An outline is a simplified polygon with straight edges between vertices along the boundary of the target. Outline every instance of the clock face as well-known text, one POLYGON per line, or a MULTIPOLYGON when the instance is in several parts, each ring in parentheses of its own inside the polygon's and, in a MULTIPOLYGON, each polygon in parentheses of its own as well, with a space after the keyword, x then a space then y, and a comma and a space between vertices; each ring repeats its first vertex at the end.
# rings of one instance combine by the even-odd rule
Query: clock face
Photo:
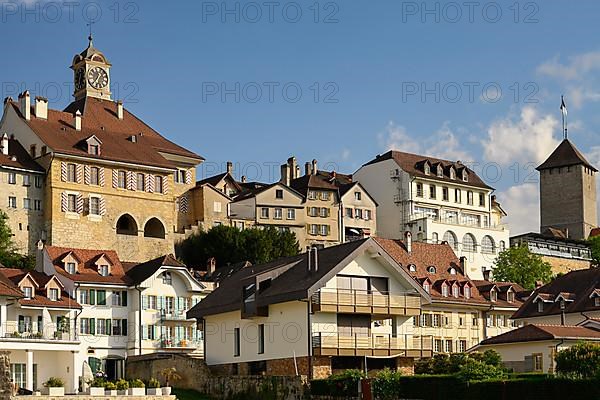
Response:
POLYGON ((108 85, 108 76, 107 72, 103 69, 99 67, 95 67, 90 69, 88 73, 88 82, 93 88, 98 89, 102 89, 108 85))
POLYGON ((75 90, 78 91, 84 88, 85 86, 85 72, 84 68, 80 68, 76 71, 75 76, 75 90))

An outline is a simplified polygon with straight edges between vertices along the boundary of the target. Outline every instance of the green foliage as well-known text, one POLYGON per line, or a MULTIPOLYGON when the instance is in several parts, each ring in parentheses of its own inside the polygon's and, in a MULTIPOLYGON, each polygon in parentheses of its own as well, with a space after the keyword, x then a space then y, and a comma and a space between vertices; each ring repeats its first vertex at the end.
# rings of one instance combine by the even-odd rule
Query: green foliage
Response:
POLYGON ((510 247, 500 253, 495 262, 495 267, 493 271, 493 276, 496 281, 502 281, 513 282, 521 285, 526 289, 535 289, 536 281, 549 282, 552 278, 551 265, 543 260, 540 256, 530 252, 527 246, 523 245, 518 247, 510 247))
POLYGON ((281 232, 273 227, 262 229, 250 229, 240 230, 236 228, 222 225, 203 232, 193 235, 179 244, 177 250, 178 254, 187 265, 194 266, 206 265, 208 258, 215 257, 218 267, 245 261, 249 261, 255 264, 262 264, 282 257, 296 255, 299 251, 299 246, 295 234, 291 232, 281 232))
POLYGON ((349 369, 340 373, 332 375, 326 379, 320 380, 315 380, 311 382, 311 395, 327 395, 345 397, 357 396, 358 390, 358 385, 361 379, 366 378, 366 374, 361 370, 355 369, 349 369))
POLYGON ((502 362, 500 354, 493 349, 489 349, 482 353, 477 352, 467 353, 437 354, 430 358, 418 360, 415 364, 415 374, 420 375, 442 375, 457 374, 467 364, 469 360, 473 360, 502 369, 502 362))
POLYGON ((174 367, 168 367, 166 368, 165 368, 160 371, 160 375, 164 377, 165 379, 165 386, 168 387, 173 382, 175 382, 183 378, 178 374, 176 368, 174 367))
POLYGON ((600 378, 600 345, 595 343, 581 342, 567 349, 558 352, 556 356, 556 369, 558 374, 567 377, 581 379, 596 377, 600 378))
POLYGON ((150 378, 146 387, 151 388, 158 388, 160 387, 160 383, 157 379, 153 378, 150 378))
POLYGON ((391 370, 387 368, 378 373, 372 380, 372 387, 374 396, 378 399, 383 400, 392 400, 397 398, 398 387, 400 383, 400 379, 402 376, 401 372, 391 370))
POLYGON ((121 391, 129 389, 129 383, 127 380, 123 379, 119 379, 116 383, 116 389, 121 391))
MULTIPOLYGON (((493 349, 487 349, 482 355, 482 360, 485 364, 497 367, 502 367, 502 359, 500 353, 493 349)), ((475 354, 477 353, 473 353, 471 354, 475 354)))
POLYGON ((144 382, 142 380, 138 379, 132 379, 134 380, 130 380, 129 387, 132 388, 144 388, 145 386, 144 382))
POLYGON ((23 256, 17 253, 18 250, 13 241, 13 235, 8 224, 8 217, 6 213, 0 210, 0 263, 6 267, 26 269, 33 269, 35 265, 35 259, 31 256, 23 256))
POLYGON ((494 379, 501 379, 507 377, 506 371, 501 367, 488 364, 485 362, 472 359, 467 359, 466 364, 462 366, 457 374, 458 378, 464 381, 478 381, 494 379))
POLYGON ((590 245, 592 258, 594 263, 596 266, 600 266, 600 236, 596 236, 588 239, 588 244, 590 245))
POLYGON ((210 398, 207 396, 203 395, 200 393, 196 391, 187 389, 178 389, 174 388, 172 394, 175 395, 178 400, 207 400, 210 398))
POLYGON ((117 390, 117 385, 115 383, 108 381, 104 383, 104 388, 107 390, 117 390))
POLYGON ((101 377, 96 377, 90 382, 90 386, 93 387, 104 387, 106 383, 107 382, 105 378, 101 377))
POLYGON ((48 388, 60 387, 64 387, 64 382, 61 378, 55 377, 50 377, 43 385, 48 388))

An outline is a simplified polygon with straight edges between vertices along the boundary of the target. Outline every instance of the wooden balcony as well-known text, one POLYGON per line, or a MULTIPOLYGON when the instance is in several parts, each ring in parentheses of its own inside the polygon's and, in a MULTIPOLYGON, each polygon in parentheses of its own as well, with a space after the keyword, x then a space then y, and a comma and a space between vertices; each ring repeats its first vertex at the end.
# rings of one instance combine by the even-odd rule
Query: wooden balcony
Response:
POLYGON ((420 315, 421 309, 421 300, 419 295, 396 295, 390 294, 372 293, 365 291, 341 289, 320 289, 312 298, 312 307, 313 311, 344 313, 354 313, 384 315, 396 315, 411 316, 420 315))
POLYGON ((397 335, 399 336, 383 335, 362 335, 358 334, 350 335, 340 335, 329 333, 315 333, 312 338, 313 354, 327 356, 378 356, 382 357, 389 356, 416 357, 414 358, 427 357, 432 357, 433 353, 433 336, 397 335))

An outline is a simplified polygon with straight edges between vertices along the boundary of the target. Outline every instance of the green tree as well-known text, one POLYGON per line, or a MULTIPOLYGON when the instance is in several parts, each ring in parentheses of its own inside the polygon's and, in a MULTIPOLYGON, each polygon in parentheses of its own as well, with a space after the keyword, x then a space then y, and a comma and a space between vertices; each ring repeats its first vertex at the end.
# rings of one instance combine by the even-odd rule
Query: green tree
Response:
POLYGON ((592 257, 593 261, 596 266, 600 266, 600 236, 594 236, 596 237, 591 237, 588 241, 589 244, 591 249, 592 257))
POLYGON ((240 230, 234 227, 218 226, 207 231, 203 231, 188 238, 177 246, 177 254, 188 266, 204 266, 209 258, 214 257, 219 267, 244 261, 249 261, 255 264, 265 263, 278 258, 295 255, 299 253, 299 246, 294 233, 288 232, 281 232, 272 227, 261 229, 250 229, 240 230))
POLYGON ((468 358, 466 364, 462 366, 456 376, 465 381, 476 381, 492 379, 500 379, 506 377, 506 371, 501 367, 488 364, 482 361, 479 361, 472 358, 468 358))
POLYGON ((33 268, 34 264, 34 259, 30 256, 23 256, 17 253, 17 248, 13 240, 13 235, 8 223, 8 216, 4 212, 0 210, 0 264, 1 264, 7 267, 20 268, 33 268))
POLYGON ((558 374, 572 378, 585 378, 600 377, 600 345, 595 343, 581 342, 567 349, 558 352, 556 356, 556 369, 558 374))
POLYGON ((500 253, 495 262, 495 267, 493 271, 493 276, 496 281, 504 281, 513 282, 521 285, 526 289, 535 289, 536 281, 549 282, 552 278, 551 265, 543 260, 540 256, 530 252, 526 245, 517 247, 510 247, 500 253))

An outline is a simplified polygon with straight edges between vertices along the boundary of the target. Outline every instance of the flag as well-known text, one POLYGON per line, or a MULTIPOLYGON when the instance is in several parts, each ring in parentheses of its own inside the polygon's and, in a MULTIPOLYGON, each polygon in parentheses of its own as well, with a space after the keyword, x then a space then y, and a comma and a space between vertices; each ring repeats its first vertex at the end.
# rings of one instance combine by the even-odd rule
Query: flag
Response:
POLYGON ((563 96, 561 96, 561 104, 560 109, 563 115, 563 117, 566 117, 568 113, 567 110, 566 104, 565 104, 563 96))

